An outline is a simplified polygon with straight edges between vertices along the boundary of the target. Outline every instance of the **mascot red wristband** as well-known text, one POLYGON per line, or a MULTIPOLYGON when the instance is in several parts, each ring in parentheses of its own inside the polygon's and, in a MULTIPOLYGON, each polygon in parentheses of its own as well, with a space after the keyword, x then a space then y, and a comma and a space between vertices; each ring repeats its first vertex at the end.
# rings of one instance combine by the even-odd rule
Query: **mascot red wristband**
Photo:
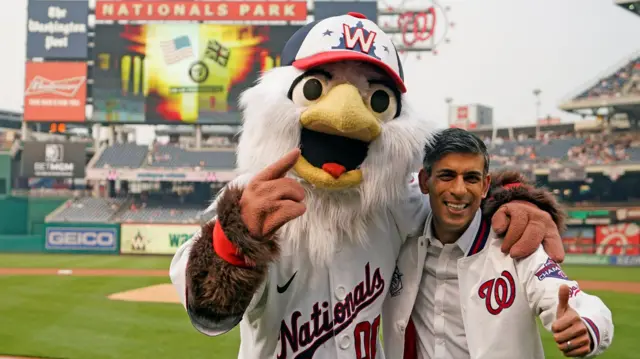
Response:
POLYGON ((241 267, 248 267, 247 263, 246 263, 242 257, 238 255, 237 249, 234 244, 230 242, 223 230, 219 221, 216 221, 213 231, 213 246, 214 250, 218 256, 230 264, 241 267))

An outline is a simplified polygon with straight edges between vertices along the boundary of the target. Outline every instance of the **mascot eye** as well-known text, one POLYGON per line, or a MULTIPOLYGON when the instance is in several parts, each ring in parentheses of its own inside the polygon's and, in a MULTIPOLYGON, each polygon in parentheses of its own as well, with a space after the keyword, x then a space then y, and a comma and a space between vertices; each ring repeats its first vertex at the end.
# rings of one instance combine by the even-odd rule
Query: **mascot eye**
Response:
POLYGON ((390 103, 390 98, 386 91, 381 90, 377 90, 372 94, 370 102, 372 110, 373 110, 377 113, 383 113, 389 107, 390 103))
POLYGON ((379 119, 383 121, 388 121, 395 117, 398 107, 397 98, 394 92, 387 87, 381 84, 371 84, 370 94, 368 100, 368 105, 370 108, 379 119))
POLYGON ((312 78, 305 82, 303 89, 303 94, 306 99, 310 101, 314 101, 321 97, 323 90, 323 85, 318 79, 312 78))
POLYGON ((305 106, 320 99, 325 93, 327 89, 327 83, 323 76, 317 75, 313 75, 304 78, 296 84, 292 92, 291 98, 294 103, 305 106))

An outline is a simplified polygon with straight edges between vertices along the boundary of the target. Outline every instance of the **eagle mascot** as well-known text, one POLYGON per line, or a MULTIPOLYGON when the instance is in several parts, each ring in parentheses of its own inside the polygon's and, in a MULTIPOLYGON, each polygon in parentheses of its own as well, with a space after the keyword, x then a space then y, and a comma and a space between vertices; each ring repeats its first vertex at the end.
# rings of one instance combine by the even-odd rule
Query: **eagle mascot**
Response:
MULTIPOLYGON (((405 98, 404 73, 392 40, 374 23, 357 12, 316 21, 301 28, 288 40, 281 54, 282 65, 261 75, 257 84, 240 95, 240 105, 243 112, 243 128, 237 150, 238 177, 222 190, 208 209, 216 216, 202 225, 201 230, 179 248, 171 264, 170 275, 194 328, 209 336, 221 335, 239 325, 241 336, 239 359, 293 358, 306 359, 365 358, 374 359, 384 357, 378 337, 382 307, 393 278, 400 247, 425 221, 429 210, 428 200, 411 174, 418 169, 434 127, 412 112, 405 98)), ((513 256, 528 256, 543 242, 553 259, 563 260, 557 225, 561 216, 558 208, 540 202, 541 189, 493 185, 497 190, 491 204, 491 217, 511 215, 504 243, 513 256), (541 236, 540 226, 550 227, 555 236, 541 236), (506 239, 511 231, 517 231, 510 243, 506 239), (550 223, 530 220, 542 216, 550 223), (497 211, 508 203, 508 210, 497 211)), ((502 176, 503 183, 517 176, 502 176)))

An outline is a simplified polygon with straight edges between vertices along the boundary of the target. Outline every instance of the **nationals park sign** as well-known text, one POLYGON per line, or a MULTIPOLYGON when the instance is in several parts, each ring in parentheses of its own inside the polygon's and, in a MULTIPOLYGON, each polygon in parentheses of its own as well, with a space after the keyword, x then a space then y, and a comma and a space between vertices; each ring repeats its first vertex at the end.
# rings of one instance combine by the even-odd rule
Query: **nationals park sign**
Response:
POLYGON ((306 0, 280 1, 254 1, 250 0, 242 1, 235 0, 208 2, 160 0, 122 0, 118 1, 110 0, 97 0, 95 13, 96 21, 159 21, 306 21, 307 17, 306 0))

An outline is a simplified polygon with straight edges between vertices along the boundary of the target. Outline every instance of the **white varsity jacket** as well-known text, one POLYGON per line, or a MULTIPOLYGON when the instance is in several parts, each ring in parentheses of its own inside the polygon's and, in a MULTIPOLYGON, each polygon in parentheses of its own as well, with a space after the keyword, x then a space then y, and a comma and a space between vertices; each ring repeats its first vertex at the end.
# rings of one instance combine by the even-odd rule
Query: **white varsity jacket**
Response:
MULTIPOLYGON (((602 353, 611 344, 614 332, 611 312, 599 298, 581 291, 578 282, 569 279, 558 264, 549 258, 542 246, 533 255, 521 260, 515 260, 500 250, 501 241, 492 230, 489 222, 483 220, 468 255, 457 262, 460 291, 460 302, 471 359, 541 359, 545 357, 535 317, 539 318, 549 332, 556 317, 559 287, 566 283, 571 289, 569 305, 577 311, 587 325, 594 344, 593 351, 586 357, 593 357, 602 353)), ((425 239, 426 229, 422 236, 409 238, 403 245, 398 261, 398 267, 383 307, 382 324, 385 358, 410 359, 416 355, 415 328, 410 318, 423 272, 429 241, 425 239)), ((430 226, 431 214, 426 223, 430 226)))

